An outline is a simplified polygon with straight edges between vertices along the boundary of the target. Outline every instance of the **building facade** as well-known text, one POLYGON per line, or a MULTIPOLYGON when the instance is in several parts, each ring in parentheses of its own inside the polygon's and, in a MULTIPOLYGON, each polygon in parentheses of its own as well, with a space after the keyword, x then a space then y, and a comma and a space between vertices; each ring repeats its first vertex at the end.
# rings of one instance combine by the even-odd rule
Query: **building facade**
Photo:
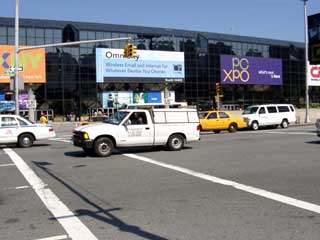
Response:
MULTIPOLYGON (((283 69, 283 86, 259 85, 222 85, 223 96, 222 100, 224 104, 235 104, 246 105, 260 103, 292 103, 296 105, 303 104, 305 96, 305 79, 304 44, 301 43, 231 35, 170 29, 107 24, 44 20, 26 19, 20 19, 20 26, 19 37, 20 45, 31 46, 58 43, 75 40, 79 41, 110 38, 131 37, 130 41, 137 45, 138 49, 185 52, 185 83, 169 84, 169 89, 175 91, 176 101, 187 101, 192 104, 205 105, 212 105, 215 92, 215 83, 220 82, 220 55, 232 55, 282 59, 283 69)), ((99 47, 106 48, 122 48, 128 41, 112 41, 108 42, 86 44, 70 47, 64 47, 46 48, 46 75, 47 83, 34 86, 37 102, 41 105, 54 110, 56 114, 64 114, 70 111, 74 112, 83 113, 90 107, 96 107, 100 106, 99 95, 101 91, 142 90, 160 90, 164 89, 164 84, 118 83, 110 83, 96 84, 95 48, 99 47)), ((14 18, 0 18, 0 45, 14 45, 14 18)), ((319 89, 310 87, 310 102, 319 102, 320 98, 319 89)), ((8 86, 0 83, 0 91, 8 91, 8 86)))

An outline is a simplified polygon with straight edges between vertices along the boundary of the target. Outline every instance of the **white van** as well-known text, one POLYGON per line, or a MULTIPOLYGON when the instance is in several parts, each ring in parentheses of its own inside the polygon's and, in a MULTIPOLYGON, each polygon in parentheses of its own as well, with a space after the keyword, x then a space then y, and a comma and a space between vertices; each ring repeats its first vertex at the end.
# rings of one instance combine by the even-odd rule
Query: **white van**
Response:
POLYGON ((287 128, 290 123, 296 123, 296 112, 294 106, 291 104, 267 104, 265 105, 256 105, 250 106, 244 110, 242 115, 247 123, 249 128, 254 130, 258 130, 262 126, 274 126, 276 129, 280 124, 282 128, 287 128))

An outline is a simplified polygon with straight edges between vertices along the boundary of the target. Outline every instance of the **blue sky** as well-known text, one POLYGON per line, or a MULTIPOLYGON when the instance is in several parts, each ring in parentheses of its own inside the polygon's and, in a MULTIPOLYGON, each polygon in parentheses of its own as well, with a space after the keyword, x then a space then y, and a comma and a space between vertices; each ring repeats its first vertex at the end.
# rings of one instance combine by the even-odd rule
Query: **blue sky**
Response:
MULTIPOLYGON (((304 42, 303 23, 303 2, 300 0, 226 0, 220 1, 216 0, 172 1, 167 0, 155 1, 145 0, 135 1, 81 0, 20 0, 20 18, 27 18, 78 21, 120 24, 181 29, 221 33, 268 38, 304 42)), ((0 7, 0 17, 14 17, 15 0, 1 0, 0 7)), ((314 14, 320 12, 320 0, 309 0, 307 7, 308 15, 314 14)))

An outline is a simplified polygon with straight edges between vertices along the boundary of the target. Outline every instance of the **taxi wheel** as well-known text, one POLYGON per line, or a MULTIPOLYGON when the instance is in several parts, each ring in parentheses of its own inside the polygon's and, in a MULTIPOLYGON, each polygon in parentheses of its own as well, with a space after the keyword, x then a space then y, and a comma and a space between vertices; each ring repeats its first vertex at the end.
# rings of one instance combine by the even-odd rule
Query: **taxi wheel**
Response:
POLYGON ((23 134, 19 136, 18 143, 19 147, 26 148, 31 147, 33 145, 34 139, 32 135, 30 134, 23 134))
POLYGON ((237 131, 237 125, 235 123, 231 123, 229 126, 228 131, 231 133, 233 133, 237 131))
POLYGON ((177 151, 181 150, 184 146, 184 137, 180 134, 174 134, 170 136, 167 143, 168 147, 171 151, 177 151))
POLYGON ((222 131, 220 130, 215 130, 213 132, 216 134, 218 134, 222 131))
POLYGON ((114 147, 114 145, 111 139, 106 137, 102 137, 95 141, 94 146, 94 150, 96 154, 100 157, 106 157, 111 155, 114 147))

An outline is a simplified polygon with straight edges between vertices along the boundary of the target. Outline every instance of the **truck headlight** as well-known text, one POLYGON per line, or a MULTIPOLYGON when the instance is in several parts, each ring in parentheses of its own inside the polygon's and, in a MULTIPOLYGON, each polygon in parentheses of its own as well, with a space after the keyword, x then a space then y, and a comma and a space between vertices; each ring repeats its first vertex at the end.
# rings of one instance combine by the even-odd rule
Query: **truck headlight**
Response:
POLYGON ((89 138, 89 137, 88 133, 84 132, 83 135, 82 135, 84 140, 88 140, 89 138))

